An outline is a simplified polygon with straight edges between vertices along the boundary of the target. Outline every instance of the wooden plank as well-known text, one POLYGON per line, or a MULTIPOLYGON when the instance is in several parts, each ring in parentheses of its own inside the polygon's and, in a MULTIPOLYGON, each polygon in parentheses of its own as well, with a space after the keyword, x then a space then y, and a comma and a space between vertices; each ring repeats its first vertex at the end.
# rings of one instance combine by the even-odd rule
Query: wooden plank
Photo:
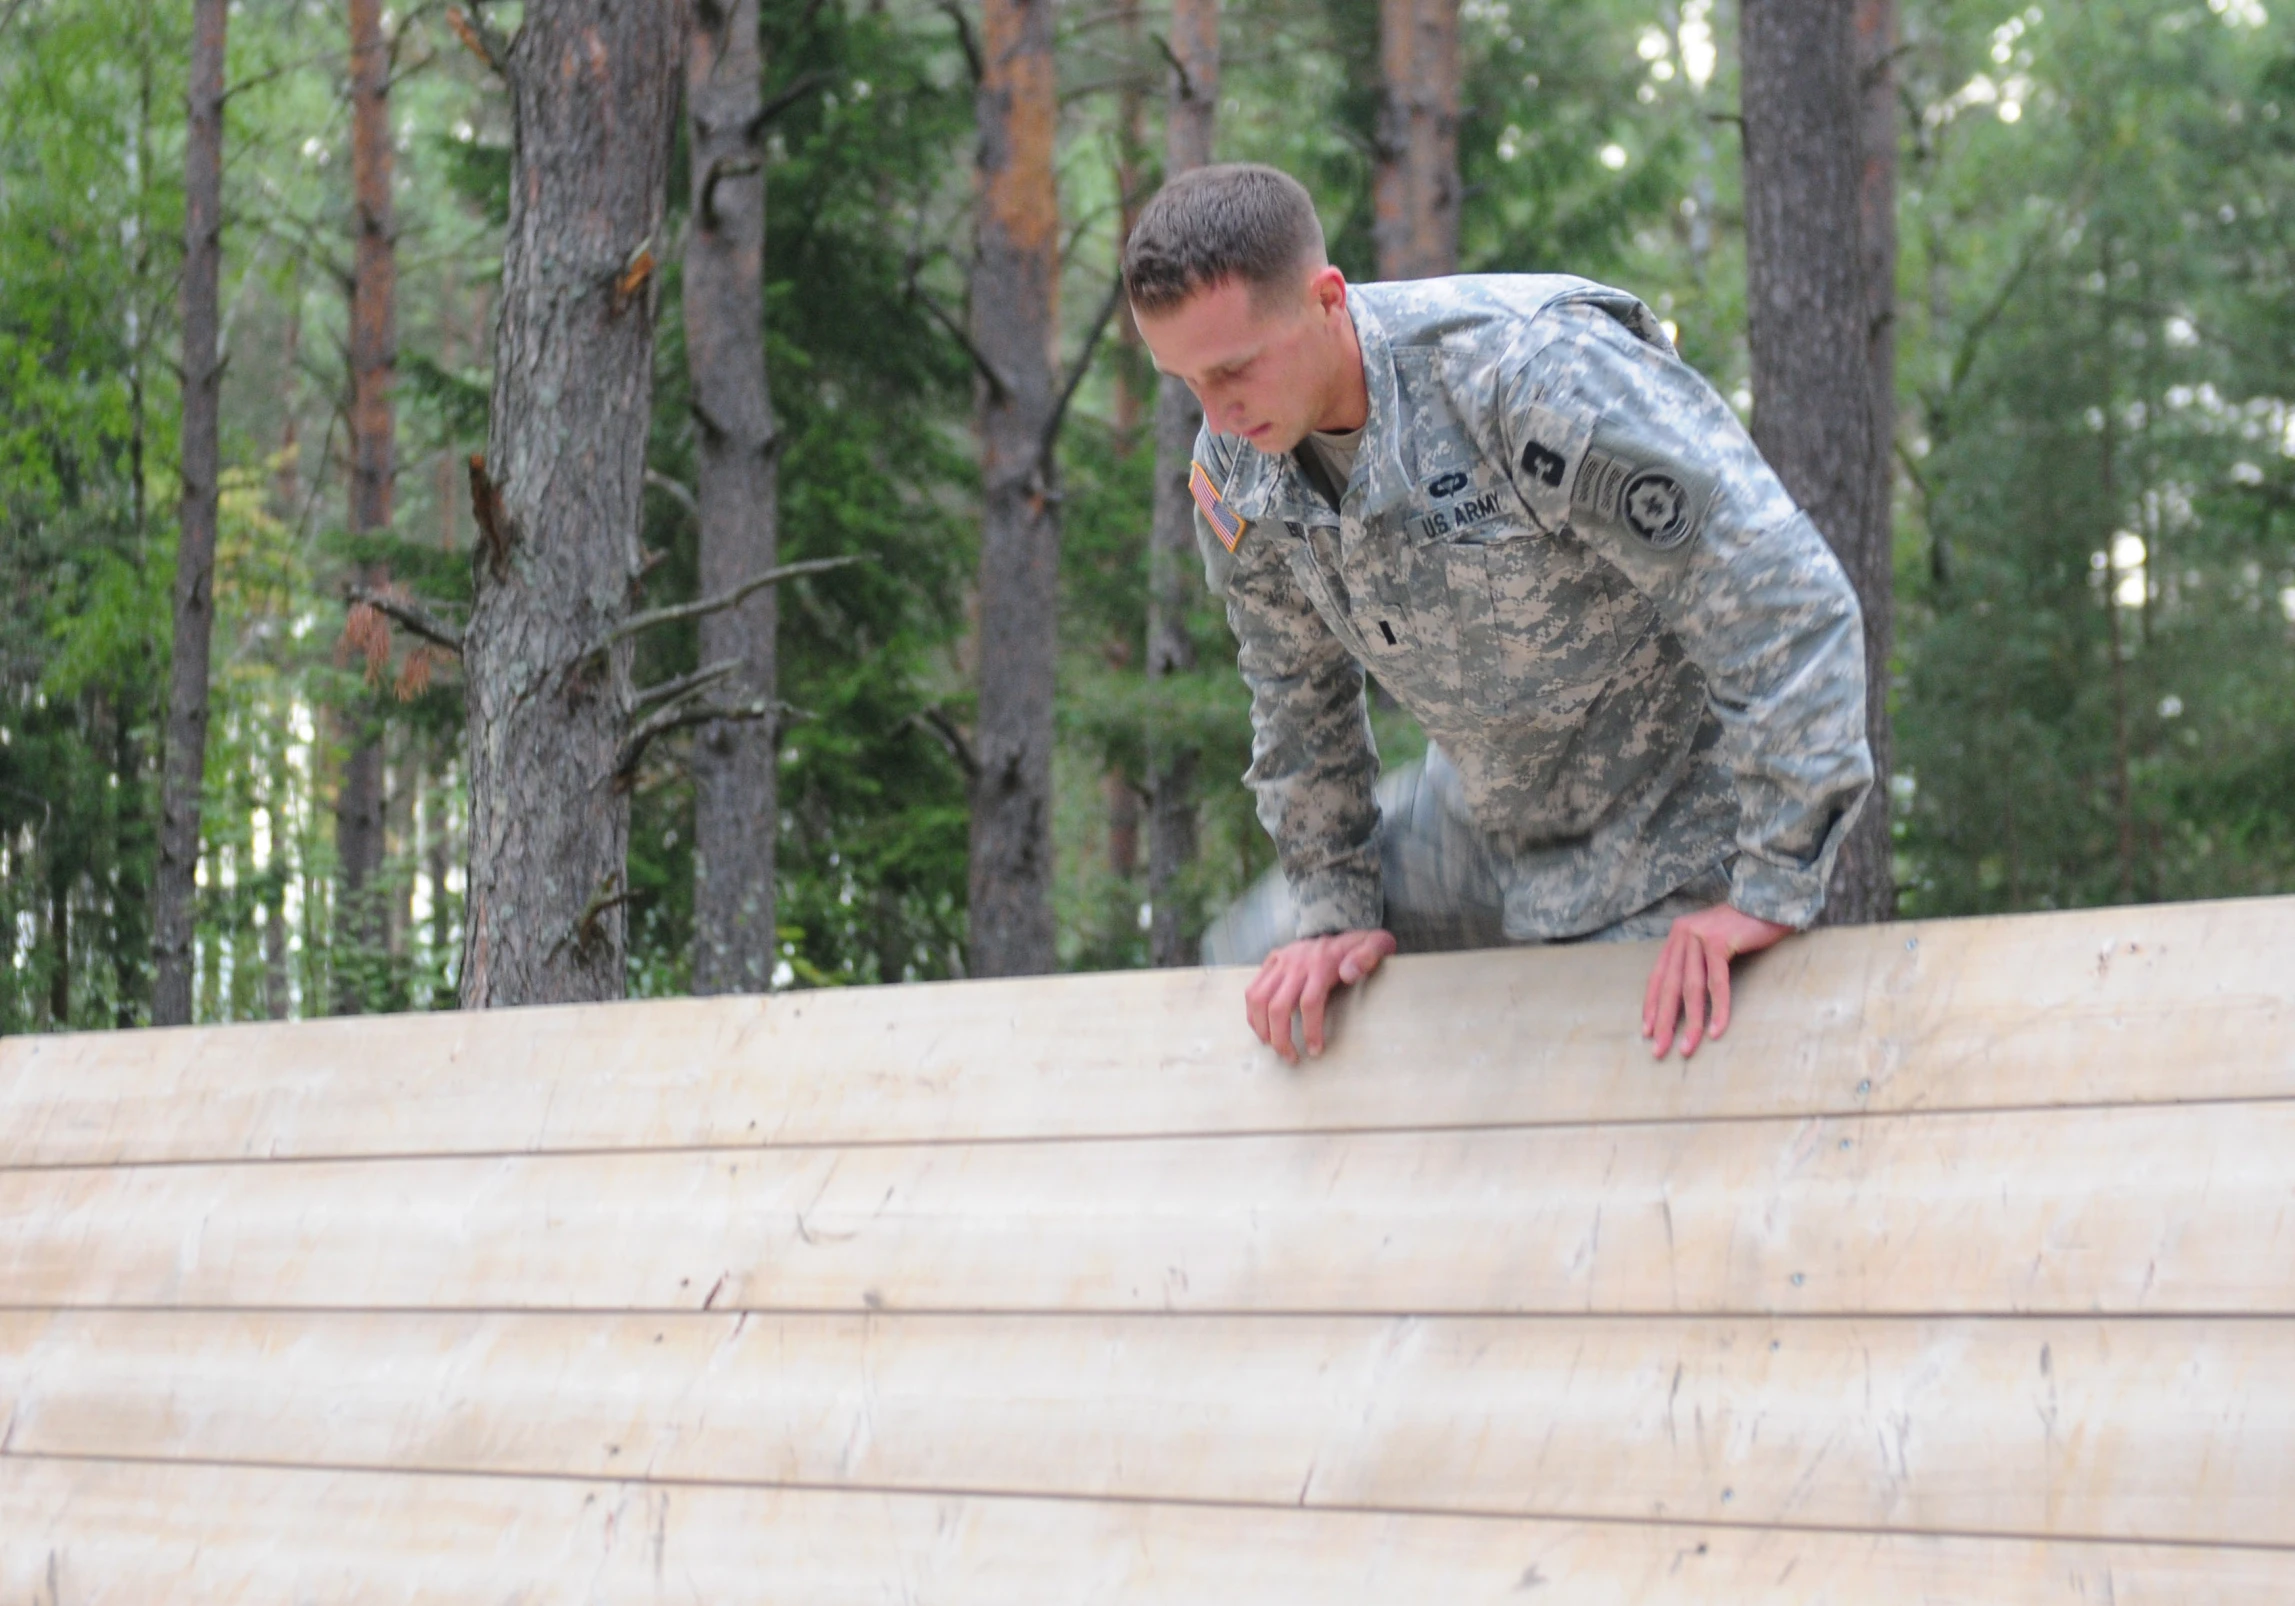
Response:
POLYGON ((1155 1310, 1440 1313, 2295 1313, 2295 1104, 2271 1104, 1473 1132, 858 1149, 741 1155, 616 1155, 0 1172, 0 1304, 651 1309, 1155 1310))
POLYGON ((2295 1321, 1764 1321, 1102 1317, 622 1317, 169 1312, 0 1316, 0 1416, 16 1453, 989 1493, 2101 1539, 2295 1545, 2295 1321))
POLYGON ((112 1606, 185 1599, 226 1606, 323 1599, 333 1606, 553 1600, 618 1603, 781 1601, 816 1606, 1004 1606, 1045 1601, 1067 1606, 1391 1606, 1402 1600, 1469 1606, 1553 1599, 1574 1606, 1817 1606, 2097 1606, 2281 1606, 2295 1595, 2295 1555, 2283 1551, 1839 1534, 1775 1529, 1611 1524, 583 1482, 34 1461, 0 1456, 0 1599, 112 1606))
POLYGON ((1689 1065, 1651 1066, 1635 1032, 1648 948, 1597 946, 1396 960, 1347 1011, 1334 1051, 1305 1073, 1290 1072, 1243 1032, 1237 972, 1165 972, 638 1004, 0 1040, 0 1166, 377 1154, 559 1152, 584 1149, 1385 1128, 2295 1096, 2295 1013, 2279 960, 2295 937, 2295 900, 2275 899, 1856 929, 1802 938, 1744 967, 1736 1025, 1689 1065))

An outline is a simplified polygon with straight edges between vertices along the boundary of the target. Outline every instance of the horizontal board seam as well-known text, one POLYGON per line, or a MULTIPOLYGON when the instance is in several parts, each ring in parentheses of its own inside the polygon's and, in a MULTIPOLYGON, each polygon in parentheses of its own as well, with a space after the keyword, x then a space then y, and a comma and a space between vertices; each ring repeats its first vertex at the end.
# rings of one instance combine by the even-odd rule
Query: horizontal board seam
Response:
POLYGON ((2295 1310, 2115 1310, 2036 1308, 2012 1310, 1897 1310, 1866 1307, 1854 1310, 1667 1309, 1595 1308, 1514 1311, 1467 1307, 1431 1309, 1291 1308, 1196 1306, 1177 1308, 1062 1306, 975 1307, 717 1304, 710 1307, 607 1306, 62 1303, 0 1303, 0 1315, 118 1315, 382 1317, 503 1317, 576 1320, 623 1319, 722 1321, 747 1317, 890 1321, 917 1320, 1246 1321, 1389 1323, 1395 1321, 1561 1323, 1580 1322, 1715 1323, 1720 1322, 1909 1324, 1914 1323, 2295 1323, 2295 1310))
POLYGON ((350 1152, 305 1154, 132 1158, 104 1161, 0 1162, 0 1175, 210 1168, 237 1168, 679 1156, 763 1156, 830 1151, 1085 1146, 1245 1141, 1288 1138, 1399 1137, 1531 1132, 1604 1131, 1667 1127, 1713 1127, 1829 1121, 1852 1122, 1909 1121, 1978 1116, 2089 1114, 2117 1111, 2155 1113, 2165 1109, 2246 1107, 2269 1108, 2295 1104, 2295 1094, 1896 1108, 1847 1107, 1788 1112, 1746 1112, 1705 1115, 1380 1125, 1346 1125, 1176 1131, 945 1137, 804 1139, 786 1141, 546 1148, 350 1152))
POLYGON ((937 1485, 836 1484, 821 1482, 601 1475, 537 1471, 478 1471, 455 1467, 347 1462, 307 1463, 260 1459, 104 1455, 0 1449, 0 1464, 8 1461, 251 1470, 294 1473, 471 1478, 561 1484, 752 1490, 877 1498, 886 1496, 1003 1501, 1037 1501, 1087 1505, 1310 1513, 1370 1517, 1459 1518, 1496 1522, 1531 1522, 1619 1528, 1795 1533, 1836 1537, 1874 1537, 2239 1552, 2282 1555, 2295 1554, 2295 1545, 2134 1535, 1830 1525, 1697 1519, 1676 1515, 1636 1517, 1565 1512, 1509 1512, 1484 1509, 1342 1503, 1219 1500, 1035 1490, 996 1490, 937 1485))

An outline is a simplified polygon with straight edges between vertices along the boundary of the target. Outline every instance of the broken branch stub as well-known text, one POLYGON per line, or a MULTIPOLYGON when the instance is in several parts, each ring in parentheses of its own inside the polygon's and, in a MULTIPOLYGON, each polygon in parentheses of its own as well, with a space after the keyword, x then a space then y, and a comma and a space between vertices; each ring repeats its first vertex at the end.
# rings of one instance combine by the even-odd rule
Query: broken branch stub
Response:
POLYGON ((656 608, 632 616, 610 631, 593 651, 602 651, 647 629, 696 619, 737 605, 756 591, 770 585, 867 561, 858 555, 800 561, 774 567, 716 595, 693 602, 656 608))

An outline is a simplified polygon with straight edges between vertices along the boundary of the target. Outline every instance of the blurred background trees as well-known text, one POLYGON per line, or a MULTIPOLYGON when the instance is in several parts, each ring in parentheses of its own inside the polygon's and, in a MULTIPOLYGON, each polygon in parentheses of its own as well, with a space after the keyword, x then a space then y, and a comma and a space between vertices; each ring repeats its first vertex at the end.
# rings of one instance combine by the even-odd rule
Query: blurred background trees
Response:
MULTIPOLYGON (((1896 190, 1892 844, 1899 913, 1928 915, 2295 890, 2295 27, 2265 0, 1898 0, 1893 68, 1896 190)), ((353 584, 382 588, 458 630, 472 603, 471 453, 485 451, 511 157, 509 93, 487 53, 521 24, 516 4, 354 8, 345 0, 238 0, 229 21, 216 340, 221 362, 213 638, 190 966, 192 1013, 203 1021, 453 1005, 461 978, 469 801, 461 665, 449 650, 347 603, 353 584)), ((1454 232, 1462 271, 1576 271, 1642 294, 1695 363, 1752 415, 1735 0, 1232 0, 1053 6, 1056 381, 1077 377, 1043 485, 1058 538, 1050 794, 1052 962, 1090 968, 1184 956, 1204 916, 1272 859, 1238 783, 1249 740, 1225 628, 1192 579, 1151 587, 1156 378, 1119 319, 1093 344, 1123 228, 1166 161, 1168 107, 1215 125, 1215 157, 1275 161, 1309 182, 1349 277, 1375 277, 1405 215, 1454 232), (1455 191, 1409 182, 1412 121, 1456 142, 1455 191), (1217 16, 1217 105, 1188 109, 1173 63, 1201 58, 1203 16, 1217 16), (1454 34, 1456 83, 1388 78, 1454 34), (1173 847, 1144 851, 1158 808, 1173 847)), ((764 199, 763 318, 779 560, 863 558, 777 588, 773 984, 801 986, 967 974, 980 715, 982 299, 975 293, 981 10, 969 0, 759 0, 755 148, 764 199)), ((190 0, 0 0, 0 817, 0 1031, 149 1022, 178 507, 185 487, 185 189, 190 0)), ((701 195, 681 127, 642 309, 656 330, 636 609, 706 594, 696 489, 710 448, 695 395, 683 271, 701 195)), ((711 913, 695 896, 695 725, 648 743, 627 775, 627 879, 611 892, 631 992, 689 991, 711 913)), ((709 665, 698 618, 635 638, 632 683, 669 686, 709 665)), ((1390 761, 1419 747, 1407 717, 1374 709, 1390 761)))

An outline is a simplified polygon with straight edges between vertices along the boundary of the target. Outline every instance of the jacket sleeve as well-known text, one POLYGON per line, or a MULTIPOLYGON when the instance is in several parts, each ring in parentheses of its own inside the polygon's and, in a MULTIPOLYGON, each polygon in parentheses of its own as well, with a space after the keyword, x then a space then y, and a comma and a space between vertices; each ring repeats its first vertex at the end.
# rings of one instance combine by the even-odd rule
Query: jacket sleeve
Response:
MULTIPOLYGON (((1298 913, 1298 938, 1378 927, 1384 915, 1374 788, 1379 766, 1363 696, 1363 669, 1326 626, 1292 570, 1285 528, 1272 519, 1250 524, 1231 555, 1196 510, 1196 532, 1211 592, 1222 599, 1238 646, 1238 665, 1251 696, 1252 762, 1243 780, 1255 793, 1257 816, 1274 841, 1298 913)), ((1225 484, 1240 442, 1206 433, 1199 435, 1195 455, 1215 484, 1225 484)))
POLYGON ((1871 785, 1874 770, 1866 737, 1863 627, 1855 592, 1826 542, 1765 462, 1734 413, 1708 383, 1673 354, 1637 303, 1611 309, 1581 301, 1549 310, 1502 373, 1501 430, 1515 484, 1547 529, 1569 526, 1645 594, 1704 675, 1741 805, 1730 903, 1745 913, 1797 927, 1812 925, 1822 909, 1833 860, 1871 785))

